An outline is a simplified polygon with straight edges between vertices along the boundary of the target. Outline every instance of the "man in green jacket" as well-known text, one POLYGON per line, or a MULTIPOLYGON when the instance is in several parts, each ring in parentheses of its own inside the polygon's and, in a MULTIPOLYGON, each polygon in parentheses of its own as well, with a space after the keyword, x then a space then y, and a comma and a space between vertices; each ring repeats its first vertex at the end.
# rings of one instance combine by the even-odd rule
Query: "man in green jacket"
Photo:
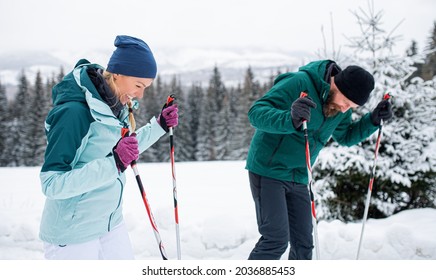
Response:
POLYGON ((365 115, 359 120, 353 122, 351 109, 364 105, 374 87, 374 77, 360 66, 350 66, 343 70, 332 60, 323 60, 312 62, 300 68, 298 72, 285 73, 277 77, 272 88, 262 97, 253 104, 248 113, 249 120, 256 129, 249 149, 246 166, 249 172, 250 186, 255 204, 258 227, 261 237, 250 254, 249 259, 280 259, 290 243, 289 259, 312 259, 313 247, 311 205, 308 189, 307 169, 305 159, 305 141, 301 127, 304 119, 308 121, 308 128, 311 163, 314 163, 320 151, 331 137, 341 145, 351 146, 359 143, 377 130, 381 120, 389 120, 392 116, 391 104, 387 101, 381 101, 373 111, 365 115), (301 92, 306 92, 308 97, 300 97, 301 92))

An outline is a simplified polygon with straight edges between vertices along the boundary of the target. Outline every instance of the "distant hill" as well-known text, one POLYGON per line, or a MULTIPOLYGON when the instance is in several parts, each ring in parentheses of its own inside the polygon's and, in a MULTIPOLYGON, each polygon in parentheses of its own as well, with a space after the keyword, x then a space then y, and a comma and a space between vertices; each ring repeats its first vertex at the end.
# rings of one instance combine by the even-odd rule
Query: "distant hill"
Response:
MULTIPOLYGON (((235 85, 242 81, 245 72, 250 65, 258 81, 263 81, 280 71, 294 71, 304 61, 308 54, 299 52, 288 53, 282 50, 254 49, 212 49, 190 48, 180 49, 160 48, 154 52, 158 65, 158 75, 165 80, 172 79, 175 75, 182 84, 187 86, 195 82, 207 85, 214 66, 218 66, 223 79, 227 85, 235 85)), ((57 51, 42 51, 7 53, 0 53, 0 81, 7 87, 8 97, 12 94, 17 84, 20 72, 24 70, 29 79, 32 83, 37 71, 41 71, 44 77, 50 77, 57 74, 62 66, 65 73, 74 67, 74 65, 79 59, 84 58, 106 67, 107 61, 113 50, 103 49, 79 52, 57 51)))

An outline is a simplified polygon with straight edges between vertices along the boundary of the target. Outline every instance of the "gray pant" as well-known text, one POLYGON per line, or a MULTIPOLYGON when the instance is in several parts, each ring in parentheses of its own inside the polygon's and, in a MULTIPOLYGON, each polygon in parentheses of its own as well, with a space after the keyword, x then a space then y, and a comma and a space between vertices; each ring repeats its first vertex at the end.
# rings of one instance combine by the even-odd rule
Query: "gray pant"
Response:
POLYGON ((255 204, 258 227, 261 237, 250 254, 249 259, 257 260, 278 260, 286 250, 289 242, 291 246, 288 259, 293 260, 299 259, 308 260, 312 259, 313 241, 312 232, 313 228, 312 223, 310 196, 306 185, 285 181, 278 180, 262 176, 249 172, 249 180, 252 193, 255 204))

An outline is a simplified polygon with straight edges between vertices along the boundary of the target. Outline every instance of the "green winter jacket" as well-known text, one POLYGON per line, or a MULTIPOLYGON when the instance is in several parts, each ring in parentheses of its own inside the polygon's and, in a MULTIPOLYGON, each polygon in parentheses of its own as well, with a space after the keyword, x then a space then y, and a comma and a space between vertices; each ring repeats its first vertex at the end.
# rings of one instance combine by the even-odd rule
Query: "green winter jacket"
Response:
POLYGON ((309 97, 317 104, 317 108, 311 110, 311 118, 308 124, 309 144, 311 156, 311 164, 313 165, 320 151, 327 143, 331 137, 341 145, 351 146, 360 142, 376 131, 378 127, 372 124, 369 113, 356 122, 352 122, 351 109, 344 113, 340 113, 333 117, 327 118, 323 115, 322 106, 327 99, 330 87, 329 81, 326 77, 328 66, 335 62, 328 60, 312 62, 300 68, 298 72, 285 73, 277 77, 272 88, 261 98, 254 103, 248 113, 249 120, 256 130, 251 142, 246 163, 246 169, 256 174, 281 180, 307 184, 307 169, 305 161, 305 143, 303 131, 295 129, 292 123, 290 109, 292 104, 300 95, 301 91, 306 91, 309 97))
MULTIPOLYGON (((42 191, 46 198, 40 228, 40 238, 49 243, 61 245, 86 242, 97 238, 108 232, 122 221, 122 205, 123 189, 126 181, 124 173, 120 173, 117 168, 112 153, 112 149, 120 138, 122 126, 128 125, 128 109, 124 108, 120 113, 119 118, 115 117, 109 106, 104 102, 90 79, 86 70, 90 67, 102 69, 100 65, 92 64, 85 60, 80 60, 73 71, 64 77, 62 81, 54 87, 52 93, 54 108, 49 112, 45 123, 47 142, 45 160, 40 173, 42 191)), ((150 123, 140 128, 136 132, 141 153, 159 139, 165 132, 153 117, 150 123)))

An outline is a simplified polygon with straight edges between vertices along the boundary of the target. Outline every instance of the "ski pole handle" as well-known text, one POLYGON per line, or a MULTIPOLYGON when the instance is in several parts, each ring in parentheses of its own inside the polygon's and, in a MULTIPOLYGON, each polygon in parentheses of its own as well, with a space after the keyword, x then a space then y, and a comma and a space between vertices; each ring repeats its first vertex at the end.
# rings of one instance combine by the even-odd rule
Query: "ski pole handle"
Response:
MULTIPOLYGON (((390 93, 388 91, 385 95, 384 93, 383 100, 390 100, 391 96, 392 97, 390 93)), ((380 127, 383 126, 383 122, 384 122, 382 118, 380 121, 380 127)))
POLYGON ((129 136, 130 132, 129 133, 129 128, 125 127, 124 126, 121 130, 121 138, 124 138, 129 136))
POLYGON ((167 100, 163 108, 169 107, 169 106, 173 105, 173 104, 175 100, 176 99, 174 94, 172 94, 168 96, 167 99, 167 100))
MULTIPOLYGON (((121 130, 121 138, 124 138, 130 136, 130 132, 129 128, 125 127, 124 126, 121 130)), ((132 168, 136 176, 137 174, 138 176, 138 172, 136 166, 136 162, 137 164, 136 160, 133 160, 130 165, 132 168)), ((133 136, 136 133, 132 133, 133 136)))
MULTIPOLYGON (((175 101, 175 99, 176 99, 174 94, 172 94, 167 97, 167 100, 162 109, 162 110, 172 105, 175 101)), ((168 127, 169 131, 170 139, 173 135, 173 127, 168 127)))
POLYGON ((388 100, 392 97, 390 93, 388 92, 383 96, 383 100, 388 100))
MULTIPOLYGON (((303 119, 302 128, 303 126, 303 131, 307 131, 307 120, 303 119)), ((303 91, 300 94, 300 98, 304 98, 308 96, 308 93, 303 91)))

